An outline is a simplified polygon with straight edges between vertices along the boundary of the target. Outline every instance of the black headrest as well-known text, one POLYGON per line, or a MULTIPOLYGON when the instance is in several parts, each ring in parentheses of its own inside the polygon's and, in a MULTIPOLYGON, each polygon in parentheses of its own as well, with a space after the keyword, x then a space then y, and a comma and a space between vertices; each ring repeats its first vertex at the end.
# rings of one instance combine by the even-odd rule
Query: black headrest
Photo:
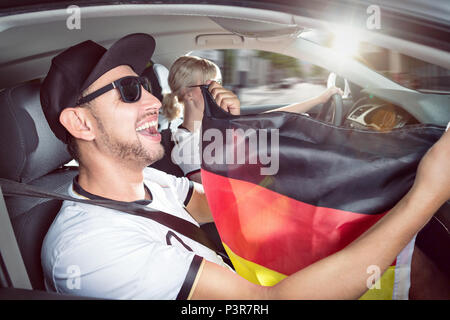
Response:
POLYGON ((40 83, 37 79, 14 87, 3 90, 0 95, 0 177, 22 182, 29 182, 50 172, 72 159, 66 148, 66 145, 56 138, 49 126, 46 120, 41 107, 39 94, 40 90, 40 83))
POLYGON ((164 65, 158 64, 153 64, 148 67, 143 71, 141 75, 146 77, 150 80, 152 88, 152 94, 162 102, 163 95, 171 92, 168 82, 169 71, 164 65))

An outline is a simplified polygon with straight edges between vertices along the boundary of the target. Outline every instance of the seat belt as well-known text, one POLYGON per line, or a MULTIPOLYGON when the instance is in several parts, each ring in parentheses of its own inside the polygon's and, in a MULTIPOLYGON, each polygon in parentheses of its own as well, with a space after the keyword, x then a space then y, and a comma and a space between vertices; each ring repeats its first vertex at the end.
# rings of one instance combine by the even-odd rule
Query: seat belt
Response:
POLYGON ((3 197, 1 187, 0 189, 0 287, 6 288, 11 287, 25 289, 33 289, 23 260, 21 254, 8 213, 3 197))
POLYGON ((112 209, 147 218, 159 223, 211 249, 221 256, 229 261, 229 258, 223 255, 217 247, 208 237, 204 230, 192 223, 188 221, 161 211, 154 211, 148 208, 144 205, 133 203, 111 200, 101 200, 79 199, 70 196, 48 191, 43 188, 6 179, 0 178, 0 184, 2 191, 5 196, 23 196, 71 201, 100 206, 107 208, 112 209))

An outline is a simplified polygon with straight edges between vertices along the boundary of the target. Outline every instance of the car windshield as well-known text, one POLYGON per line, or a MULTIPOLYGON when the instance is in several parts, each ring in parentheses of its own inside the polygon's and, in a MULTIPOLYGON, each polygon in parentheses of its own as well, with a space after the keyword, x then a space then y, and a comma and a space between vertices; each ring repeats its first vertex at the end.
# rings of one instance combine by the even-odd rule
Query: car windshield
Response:
POLYGON ((341 32, 331 33, 311 31, 312 32, 305 32, 301 37, 329 48, 333 49, 336 53, 353 57, 366 66, 404 87, 426 93, 450 94, 450 70, 448 69, 393 50, 379 46, 363 41, 359 41, 354 37, 348 37, 348 32, 343 31, 341 32))
POLYGON ((427 93, 437 93, 450 94, 450 70, 418 59, 392 50, 376 46, 362 42, 359 47, 359 53, 358 60, 370 68, 382 74, 391 80, 405 87, 427 93))

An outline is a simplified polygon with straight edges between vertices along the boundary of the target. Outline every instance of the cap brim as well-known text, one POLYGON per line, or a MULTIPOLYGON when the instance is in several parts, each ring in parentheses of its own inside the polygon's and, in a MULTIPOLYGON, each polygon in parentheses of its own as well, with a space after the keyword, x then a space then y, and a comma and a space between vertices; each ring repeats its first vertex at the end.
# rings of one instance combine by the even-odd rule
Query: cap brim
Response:
POLYGON ((155 47, 155 41, 153 37, 147 34, 141 33, 136 33, 124 37, 115 42, 100 59, 83 84, 81 90, 84 90, 105 73, 114 68, 121 65, 128 65, 139 75, 142 73, 153 54, 155 47))

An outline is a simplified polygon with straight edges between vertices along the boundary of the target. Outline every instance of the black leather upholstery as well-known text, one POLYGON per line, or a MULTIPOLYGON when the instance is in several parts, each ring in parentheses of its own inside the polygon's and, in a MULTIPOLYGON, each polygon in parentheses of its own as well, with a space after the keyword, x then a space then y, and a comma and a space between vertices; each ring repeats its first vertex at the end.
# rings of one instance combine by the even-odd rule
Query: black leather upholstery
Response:
POLYGON ((170 88, 168 84, 168 77, 169 71, 165 66, 158 64, 153 64, 148 67, 143 71, 142 76, 146 76, 150 81, 152 88, 152 94, 161 101, 162 101, 164 94, 171 92, 170 88))
POLYGON ((0 93, 0 151, 0 177, 22 182, 29 182, 48 173, 71 159, 64 144, 58 140, 50 129, 40 106, 39 93, 40 84, 38 80, 19 85, 15 87, 6 89, 0 93))
MULTIPOLYGON (((56 138, 47 123, 41 108, 39 96, 40 81, 31 81, 12 88, 8 88, 0 92, 0 147, 2 151, 0 155, 0 177, 44 187, 48 190, 66 194, 68 186, 78 171, 59 167, 71 159, 65 145, 56 138)), ((61 206, 61 201, 26 197, 5 197, 6 204, 21 253, 32 285, 34 289, 44 289, 43 276, 40 257, 42 242, 50 226, 61 206)))

